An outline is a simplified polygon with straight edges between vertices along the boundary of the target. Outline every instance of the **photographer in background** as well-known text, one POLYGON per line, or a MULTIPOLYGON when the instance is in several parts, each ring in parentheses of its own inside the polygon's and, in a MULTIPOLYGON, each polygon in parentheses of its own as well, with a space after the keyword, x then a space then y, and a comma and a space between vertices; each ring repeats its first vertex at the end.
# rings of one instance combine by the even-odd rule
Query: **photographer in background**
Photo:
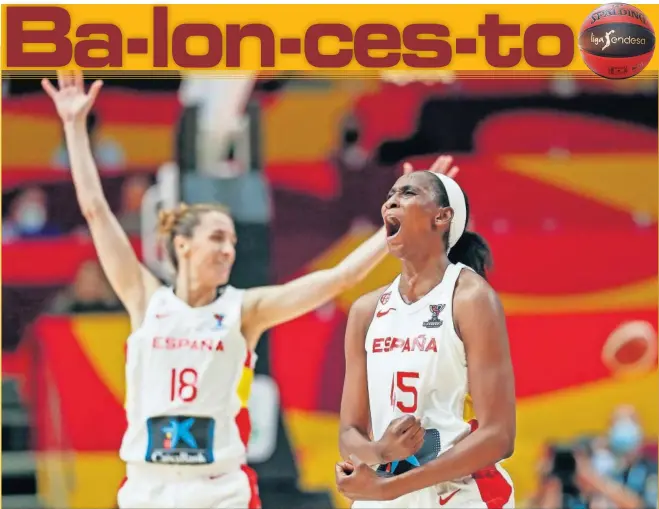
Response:
POLYGON ((540 466, 540 481, 538 490, 534 496, 527 502, 526 507, 534 509, 589 509, 588 500, 578 487, 577 476, 577 465, 576 458, 571 447, 550 446, 540 466))
POLYGON ((547 456, 541 466, 541 478, 539 490, 525 506, 535 509, 637 509, 657 507, 657 461, 643 452, 643 436, 636 412, 633 407, 623 406, 614 411, 607 436, 584 440, 575 445, 549 447, 547 456))
POLYGON ((646 506, 643 499, 617 481, 603 476, 596 472, 587 453, 582 449, 574 450, 569 447, 552 447, 543 469, 544 473, 538 491, 526 505, 530 509, 642 509, 646 506))
POLYGON ((656 453, 653 458, 644 449, 644 440, 643 431, 635 408, 629 405, 624 405, 617 408, 612 415, 608 436, 608 446, 616 461, 615 468, 608 472, 603 473, 624 486, 643 500, 642 506, 648 508, 657 508, 657 467, 656 446, 652 448, 656 453))

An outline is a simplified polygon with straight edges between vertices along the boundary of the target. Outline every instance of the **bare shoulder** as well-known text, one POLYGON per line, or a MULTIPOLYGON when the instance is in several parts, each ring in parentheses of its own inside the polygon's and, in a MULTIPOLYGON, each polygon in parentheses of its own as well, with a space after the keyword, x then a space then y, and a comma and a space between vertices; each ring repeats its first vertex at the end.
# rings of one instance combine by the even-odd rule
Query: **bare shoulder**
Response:
POLYGON ((383 292, 388 287, 383 287, 360 296, 351 306, 346 327, 345 337, 346 359, 353 359, 362 358, 364 354, 364 347, 365 337, 376 310, 378 303, 383 292))
POLYGON ((367 325, 371 320, 375 312, 378 303, 383 293, 388 287, 389 285, 379 288, 363 295, 354 301, 350 310, 350 315, 361 323, 366 322, 367 325))
POLYGON ((492 300, 498 300, 498 296, 496 292, 486 280, 478 274, 471 270, 463 269, 457 280, 454 297, 454 301, 467 302, 467 301, 492 300))
POLYGON ((470 318, 474 315, 485 313, 497 316, 498 315, 503 316, 503 308, 499 296, 489 283, 482 277, 471 270, 463 269, 458 279, 455 290, 454 297, 454 311, 458 318, 470 318))

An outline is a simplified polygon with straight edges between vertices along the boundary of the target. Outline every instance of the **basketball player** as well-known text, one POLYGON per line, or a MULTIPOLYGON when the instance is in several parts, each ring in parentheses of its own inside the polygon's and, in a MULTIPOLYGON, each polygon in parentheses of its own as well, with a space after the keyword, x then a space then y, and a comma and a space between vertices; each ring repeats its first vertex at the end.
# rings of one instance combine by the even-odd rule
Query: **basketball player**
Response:
POLYGON ((177 273, 174 287, 165 287, 139 261, 104 196, 99 176, 90 148, 84 121, 103 84, 97 80, 86 94, 81 73, 60 72, 58 89, 46 79, 41 84, 53 101, 63 123, 78 202, 87 221, 103 270, 129 314, 132 331, 127 343, 126 386, 126 408, 128 424, 119 455, 127 463, 127 478, 118 495, 119 508, 260 508, 254 473, 245 466, 249 425, 236 420, 242 404, 238 392, 244 366, 254 367, 256 343, 266 329, 310 312, 364 278, 386 254, 385 231, 379 231, 334 268, 313 273, 283 285, 240 290, 227 284, 235 255, 236 236, 233 222, 227 211, 213 204, 184 206, 161 215, 161 231, 165 234, 168 253, 177 273))
POLYGON ((403 175, 391 190, 382 210, 390 253, 402 260, 402 273, 387 287, 360 297, 351 308, 346 331, 346 369, 340 419, 340 448, 344 461, 336 466, 337 489, 354 502, 353 508, 514 508, 513 488, 509 477, 497 463, 512 454, 515 437, 515 404, 514 381, 503 309, 497 296, 484 278, 492 260, 486 243, 476 234, 465 230, 470 216, 468 202, 458 183, 446 176, 428 170, 403 175))

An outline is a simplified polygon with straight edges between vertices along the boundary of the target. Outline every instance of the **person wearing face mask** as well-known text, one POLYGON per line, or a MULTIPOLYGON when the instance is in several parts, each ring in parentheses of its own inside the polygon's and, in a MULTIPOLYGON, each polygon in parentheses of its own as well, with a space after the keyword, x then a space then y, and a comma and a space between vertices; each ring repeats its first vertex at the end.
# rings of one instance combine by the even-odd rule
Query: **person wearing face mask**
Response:
POLYGON ((592 442, 592 453, 590 457, 582 450, 576 451, 577 475, 578 485, 588 500, 590 509, 639 509, 656 507, 656 496, 650 491, 653 472, 656 477, 656 465, 642 455, 643 434, 634 409, 628 406, 621 406, 614 412, 608 434, 592 442))
POLYGON ((8 217, 3 223, 3 242, 19 239, 34 238, 40 238, 58 235, 61 233, 60 229, 48 221, 47 212, 47 198, 45 192, 38 188, 28 188, 20 193, 13 201, 10 206, 8 217))
POLYGON ((615 411, 612 417, 612 422, 608 435, 609 448, 618 460, 617 472, 611 476, 630 490, 650 503, 648 499, 652 499, 652 503, 646 507, 657 507, 656 496, 652 496, 648 491, 652 484, 647 481, 657 474, 657 464, 645 456, 642 451, 643 441, 643 433, 635 409, 630 406, 622 406, 615 411))

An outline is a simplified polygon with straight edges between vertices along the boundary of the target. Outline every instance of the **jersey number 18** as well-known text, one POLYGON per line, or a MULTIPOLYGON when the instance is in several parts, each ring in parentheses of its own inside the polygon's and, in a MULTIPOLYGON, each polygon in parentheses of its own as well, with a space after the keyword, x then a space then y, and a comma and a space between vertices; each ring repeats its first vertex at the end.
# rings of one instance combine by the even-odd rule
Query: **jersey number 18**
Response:
POLYGON ((171 372, 170 397, 170 401, 180 400, 187 403, 196 399, 197 395, 197 386, 198 374, 196 370, 192 368, 187 368, 180 370, 173 368, 171 372))

